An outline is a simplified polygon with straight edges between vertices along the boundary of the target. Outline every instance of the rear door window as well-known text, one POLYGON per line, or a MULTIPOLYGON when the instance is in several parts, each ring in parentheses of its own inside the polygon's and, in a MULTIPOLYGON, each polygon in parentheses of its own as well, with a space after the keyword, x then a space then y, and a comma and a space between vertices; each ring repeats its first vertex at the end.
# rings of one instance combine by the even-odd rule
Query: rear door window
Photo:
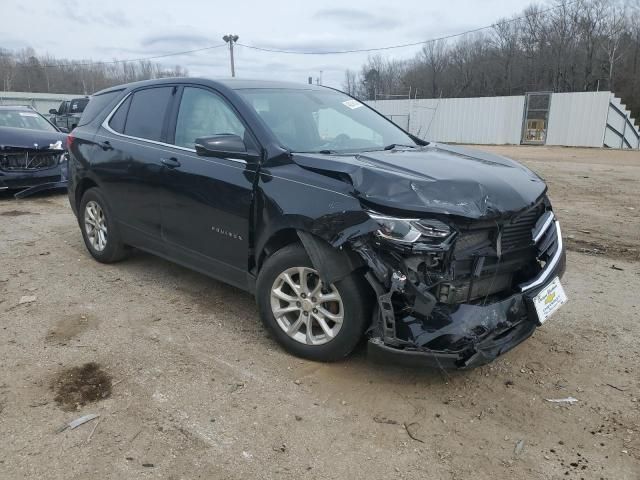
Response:
POLYGON ((124 127, 124 134, 134 137, 157 141, 162 141, 164 123, 170 104, 174 89, 172 85, 165 87, 155 87, 137 91, 133 95, 124 127))

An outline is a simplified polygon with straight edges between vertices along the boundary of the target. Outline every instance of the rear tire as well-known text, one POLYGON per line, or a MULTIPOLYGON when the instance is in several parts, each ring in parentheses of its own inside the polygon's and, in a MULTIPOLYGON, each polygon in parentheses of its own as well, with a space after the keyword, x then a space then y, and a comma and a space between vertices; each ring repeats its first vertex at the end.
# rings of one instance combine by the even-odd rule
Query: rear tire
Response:
POLYGON ((368 296, 361 277, 353 273, 329 286, 322 283, 303 246, 299 244, 291 244, 274 253, 265 262, 258 277, 256 285, 256 297, 261 318, 264 324, 279 343, 289 352, 297 356, 315 361, 329 362, 341 360, 350 354, 362 338, 364 330, 370 319, 370 309, 367 305, 368 296))
POLYGON ((85 191, 80 202, 80 207, 78 211, 78 220, 86 248, 94 259, 102 263, 112 263, 122 260, 128 253, 127 248, 122 242, 116 223, 109 206, 101 192, 96 186, 85 191))

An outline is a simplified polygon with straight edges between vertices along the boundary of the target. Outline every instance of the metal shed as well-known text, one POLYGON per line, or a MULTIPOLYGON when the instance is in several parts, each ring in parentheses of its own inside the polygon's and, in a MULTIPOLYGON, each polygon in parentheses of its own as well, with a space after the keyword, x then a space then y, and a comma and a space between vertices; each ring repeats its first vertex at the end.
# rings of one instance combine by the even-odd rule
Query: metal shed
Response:
POLYGON ((640 130, 623 103, 612 92, 587 92, 565 93, 534 92, 519 96, 466 98, 382 100, 366 102, 402 127, 421 138, 448 143, 493 144, 529 144, 636 149, 640 148, 640 130))
POLYGON ((74 98, 83 97, 84 95, 61 94, 51 93, 16 92, 15 92, 0 92, 0 105, 27 105, 31 106, 39 112, 47 115, 50 109, 57 109, 63 100, 70 100, 74 98))

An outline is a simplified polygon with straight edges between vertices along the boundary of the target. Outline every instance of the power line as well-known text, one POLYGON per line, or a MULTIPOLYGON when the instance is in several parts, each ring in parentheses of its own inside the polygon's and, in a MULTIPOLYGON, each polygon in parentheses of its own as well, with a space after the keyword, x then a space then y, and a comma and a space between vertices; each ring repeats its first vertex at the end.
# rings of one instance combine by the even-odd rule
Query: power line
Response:
MULTIPOLYGON (((217 44, 219 45, 210 46, 186 51, 176 52, 153 56, 131 59, 107 61, 87 62, 76 62, 45 65, 37 65, 37 67, 44 68, 54 68, 83 66, 102 65, 135 62, 151 60, 194 53, 209 50, 225 47, 227 44, 217 44)), ((24 67, 32 67, 33 65, 21 64, 15 66, 24 67)))
POLYGON ((444 36, 416 42, 388 46, 380 47, 358 49, 327 51, 308 51, 288 50, 262 47, 237 43, 237 45, 250 49, 273 53, 308 55, 325 55, 338 54, 361 53, 380 51, 403 48, 421 45, 446 40, 455 38, 493 28, 499 25, 505 25, 529 18, 538 15, 543 15, 559 8, 565 8, 581 1, 582 0, 576 0, 530 14, 495 23, 491 25, 481 27, 454 34, 444 36))

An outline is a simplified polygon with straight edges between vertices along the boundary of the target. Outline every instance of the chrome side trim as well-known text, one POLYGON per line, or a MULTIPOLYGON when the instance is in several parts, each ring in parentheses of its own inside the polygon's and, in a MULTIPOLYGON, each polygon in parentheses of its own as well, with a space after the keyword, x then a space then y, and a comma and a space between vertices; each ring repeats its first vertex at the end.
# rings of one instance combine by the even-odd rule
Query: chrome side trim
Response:
POLYGON ((545 214, 547 217, 540 229, 535 235, 533 239, 534 243, 537 243, 540 239, 544 235, 555 218, 554 213, 550 211, 545 214))
POLYGON ((557 249, 552 259, 546 264, 544 269, 537 278, 527 283, 520 284, 519 286, 521 293, 539 286, 543 284, 547 281, 557 265, 563 253, 563 241, 559 222, 556 219, 555 224, 557 239, 557 249))
MULTIPOLYGON (((127 135, 117 132, 110 127, 109 123, 112 117, 118 109, 134 92, 130 92, 116 105, 102 123, 101 126, 111 134, 120 137, 139 141, 176 149, 193 153, 196 153, 196 150, 171 144, 143 138, 127 135)), ((246 160, 230 158, 224 158, 223 160, 239 163, 245 165, 247 164, 246 160)), ((198 156, 197 158, 202 158, 198 156)))

